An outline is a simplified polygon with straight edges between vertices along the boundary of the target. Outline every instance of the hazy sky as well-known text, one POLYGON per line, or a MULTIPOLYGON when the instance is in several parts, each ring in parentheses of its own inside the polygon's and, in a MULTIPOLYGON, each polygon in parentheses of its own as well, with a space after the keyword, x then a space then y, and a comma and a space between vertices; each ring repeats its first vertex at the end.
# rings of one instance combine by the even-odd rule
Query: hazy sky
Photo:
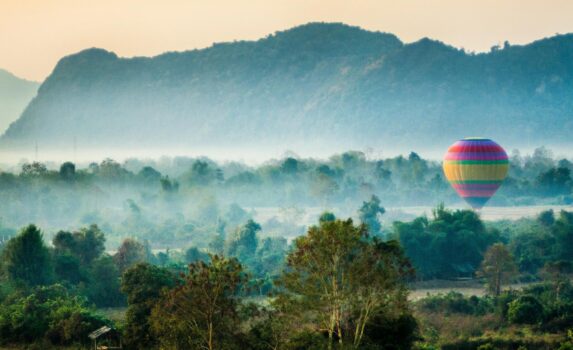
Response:
POLYGON ((343 22, 368 29, 394 33, 407 43, 425 36, 474 51, 488 50, 492 45, 508 40, 516 44, 528 42, 557 33, 573 32, 573 1, 569 0, 350 0, 166 0, 157 1, 137 0, 0 0, 0 67, 8 70, 19 76, 40 81, 48 75, 61 57, 89 47, 101 47, 115 52, 121 56, 149 56, 168 51, 207 47, 213 43, 238 39, 257 39, 271 33, 312 21, 343 22))

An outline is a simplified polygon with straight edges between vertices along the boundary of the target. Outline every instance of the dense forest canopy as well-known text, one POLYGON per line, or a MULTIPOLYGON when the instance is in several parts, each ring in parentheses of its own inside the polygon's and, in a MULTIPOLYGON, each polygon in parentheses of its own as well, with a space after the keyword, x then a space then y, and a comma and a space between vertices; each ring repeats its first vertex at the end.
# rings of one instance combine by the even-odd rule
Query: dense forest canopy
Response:
POLYGON ((504 349, 526 344, 535 349, 555 349, 559 343, 569 346, 573 340, 562 335, 573 325, 573 298, 571 252, 573 245, 573 213, 546 211, 535 218, 512 222, 484 223, 472 210, 450 210, 442 206, 436 207, 431 217, 421 216, 409 223, 397 222, 385 233, 372 218, 385 212, 376 196, 360 206, 361 223, 339 218, 327 211, 306 232, 290 243, 280 237, 263 237, 256 221, 247 220, 230 234, 213 231, 211 244, 203 249, 189 244, 184 252, 176 250, 152 251, 148 242, 126 237, 116 252, 104 252, 106 234, 95 224, 73 232, 61 231, 48 243, 37 225, 27 225, 8 241, 0 243, 0 345, 31 345, 43 348, 58 346, 89 346, 88 333, 105 325, 119 329, 127 349, 332 349, 336 348, 381 349, 475 348, 492 343, 504 349), (437 277, 450 280, 472 276, 483 278, 488 295, 467 297, 455 292, 428 296, 416 302, 408 301, 408 289, 415 280, 423 281, 437 277), (102 315, 102 309, 110 307, 127 308, 123 318, 114 320, 102 315), (507 284, 520 280, 533 283, 522 290, 507 290, 507 284), (499 334, 520 330, 507 338, 499 334), (447 325, 447 318, 459 323, 447 325))
POLYGON ((36 141, 45 152, 70 152, 76 146, 85 151, 96 149, 136 149, 187 150, 242 150, 278 152, 288 148, 311 154, 367 148, 404 151, 412 148, 442 151, 456 138, 486 135, 515 148, 530 148, 534 145, 569 146, 572 129, 573 35, 559 35, 522 46, 507 44, 485 53, 473 54, 427 38, 407 45, 393 35, 332 23, 312 23, 271 35, 261 40, 215 44, 207 49, 166 53, 152 58, 140 57, 126 59, 101 49, 89 49, 62 59, 17 122, 10 127, 0 140, 3 149, 30 149, 36 141))

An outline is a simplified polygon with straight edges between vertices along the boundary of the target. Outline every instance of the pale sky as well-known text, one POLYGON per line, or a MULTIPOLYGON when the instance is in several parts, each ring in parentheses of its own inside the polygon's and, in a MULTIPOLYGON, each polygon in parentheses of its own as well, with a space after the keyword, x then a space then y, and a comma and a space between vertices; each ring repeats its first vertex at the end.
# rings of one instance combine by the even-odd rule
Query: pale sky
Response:
POLYGON ((179 51, 210 46, 214 42, 258 39, 276 31, 313 21, 342 22, 367 29, 395 33, 402 41, 411 42, 426 36, 471 51, 487 51, 492 46, 508 40, 513 44, 521 44, 559 33, 573 32, 573 1, 567 0, 361 0, 165 0, 158 1, 137 0, 0 0, 0 67, 27 79, 41 81, 48 75, 61 57, 91 47, 105 48, 122 56, 152 56, 167 51, 179 51))

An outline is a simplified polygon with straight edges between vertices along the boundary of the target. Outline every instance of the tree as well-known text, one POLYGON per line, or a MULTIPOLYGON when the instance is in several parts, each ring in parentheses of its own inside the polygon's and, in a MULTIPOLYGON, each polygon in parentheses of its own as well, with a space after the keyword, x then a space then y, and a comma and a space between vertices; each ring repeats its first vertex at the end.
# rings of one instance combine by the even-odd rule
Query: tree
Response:
POLYGON ((556 258, 560 260, 573 260, 573 213, 561 210, 557 219, 552 229, 553 236, 555 237, 557 245, 556 254, 556 258))
POLYGON ((571 177, 571 171, 567 168, 560 168, 552 168, 542 173, 537 177, 536 181, 539 188, 542 196, 554 196, 563 194, 570 193, 573 181, 571 177))
POLYGON ((326 211, 322 213, 319 218, 319 223, 332 222, 336 220, 336 219, 335 215, 331 212, 328 212, 326 211))
POLYGON ((372 195, 371 199, 367 202, 363 202, 362 206, 359 210, 359 218, 361 222, 367 226, 370 234, 373 235, 377 235, 381 234, 381 225, 379 220, 379 216, 384 214, 385 210, 380 204, 380 200, 376 195, 372 195))
POLYGON ((419 217, 409 222, 394 222, 392 235, 399 240, 407 255, 413 262, 417 272, 417 276, 424 278, 452 278, 464 276, 473 276, 483 260, 483 254, 490 245, 500 241, 500 232, 494 229, 487 229, 477 214, 471 210, 447 210, 443 205, 439 205, 433 212, 433 217, 430 219, 425 216, 419 217))
POLYGON ((114 261, 121 272, 125 271, 130 267, 138 263, 146 262, 148 257, 148 253, 145 245, 135 239, 131 238, 126 238, 122 243, 115 255, 113 257, 114 261))
POLYGON ((301 314, 312 318, 317 330, 323 329, 328 335, 328 346, 331 350, 336 337, 341 346, 346 341, 357 347, 361 344, 367 326, 376 310, 393 307, 406 311, 406 291, 403 281, 413 274, 410 263, 404 256, 401 249, 396 241, 383 242, 369 236, 365 225, 354 226, 352 219, 345 220, 322 221, 319 226, 312 226, 306 235, 296 239, 294 249, 287 257, 287 268, 279 282, 284 291, 277 302, 297 305, 301 314))
MULTIPOLYGON (((192 186, 206 186, 212 184, 218 178, 218 174, 215 168, 212 167, 211 164, 206 161, 202 160, 196 160, 192 165, 190 170, 184 175, 188 180, 189 184, 192 186)), ((219 175, 219 177, 223 175, 219 175)))
POLYGON ((70 162, 64 162, 60 167, 59 174, 60 178, 66 181, 70 181, 74 179, 76 174, 76 167, 74 163, 70 162))
POLYGON ((517 267, 510 253, 507 249, 506 246, 501 243, 495 243, 486 252, 479 271, 478 270, 478 275, 484 277, 487 282, 488 291, 496 296, 500 295, 503 285, 509 282, 513 277, 517 271, 517 267))
POLYGON ((336 177, 337 175, 335 171, 331 169, 328 165, 321 165, 316 168, 311 190, 314 195, 326 201, 330 196, 334 195, 339 188, 336 177))
POLYGON ((540 213, 537 218, 538 222, 545 227, 551 227, 555 222, 555 218, 553 209, 549 209, 540 213))
POLYGON ((508 321, 512 323, 519 324, 534 324, 541 320, 543 316, 543 306, 538 299, 531 295, 523 295, 518 298, 510 302, 508 306, 508 321))
POLYGON ((125 305, 125 297, 120 291, 120 283, 121 275, 111 256, 106 254, 93 261, 89 270, 89 284, 88 282, 86 293, 91 302, 95 303, 99 307, 115 307, 125 305))
POLYGON ((286 175, 295 175, 299 170, 299 161, 296 159, 291 157, 287 157, 282 163, 280 167, 282 173, 286 175))
POLYGON ((237 340, 233 337, 238 333, 239 325, 238 309, 239 302, 238 297, 247 280, 237 259, 226 259, 212 254, 210 264, 200 261, 190 264, 188 273, 177 287, 165 293, 160 301, 153 310, 150 320, 151 326, 155 334, 164 348, 197 349, 226 349, 233 348, 237 340))
POLYGON ((76 257, 69 254, 54 254, 53 260, 54 270, 56 276, 58 281, 66 281, 72 284, 76 285, 81 282, 87 280, 80 266, 80 262, 76 257))
POLYGON ((72 233, 63 231, 57 233, 52 242, 57 253, 62 254, 67 253, 72 255, 78 259, 83 266, 87 266, 94 260, 100 256, 105 250, 105 235, 99 228, 97 225, 92 225, 86 228, 83 228, 78 231, 72 233))
POLYGON ((178 182, 174 180, 170 180, 168 176, 166 176, 160 178, 160 182, 163 192, 168 193, 176 193, 179 189, 179 184, 178 182))
POLYGON ((230 256, 237 257, 240 261, 244 262, 253 258, 257 249, 258 242, 257 233, 261 230, 261 226, 253 220, 249 220, 246 224, 238 229, 231 238, 227 247, 227 255, 230 256))
POLYGON ((185 262, 188 263, 194 263, 198 261, 208 261, 209 257, 209 255, 208 254, 203 252, 196 247, 189 247, 185 252, 185 262))
POLYGON ((45 339, 56 345, 65 345, 86 343, 88 333, 110 322, 94 314, 85 306, 84 299, 78 296, 71 295, 63 286, 57 284, 49 286, 39 286, 31 289, 27 295, 15 295, 11 302, 0 307, 0 343, 17 343, 37 341, 45 339))
POLYGON ((40 177, 44 175, 48 172, 46 165, 43 164, 38 162, 37 162, 30 163, 26 163, 22 165, 21 174, 21 176, 26 177, 40 177))
POLYGON ((103 179, 114 181, 122 180, 124 178, 130 173, 126 170, 117 162, 112 159, 107 158, 102 161, 98 168, 97 175, 103 179))
POLYGON ((159 183, 162 177, 160 172, 159 172, 152 167, 149 166, 145 166, 138 172, 137 177, 140 181, 147 185, 155 185, 159 183))
POLYGON ((22 230, 17 236, 9 240, 2 252, 2 256, 3 266, 8 277, 17 282, 22 282, 30 286, 44 285, 49 283, 53 275, 50 253, 43 240, 43 236, 40 230, 34 225, 29 225, 22 230))
POLYGON ((152 348, 157 342, 157 338, 151 333, 149 321, 152 308, 160 301, 162 290, 172 288, 175 284, 175 276, 166 269, 145 263, 141 263, 132 267, 124 273, 121 284, 121 291, 127 295, 128 307, 126 315, 125 338, 126 344, 132 348, 139 349, 152 348))

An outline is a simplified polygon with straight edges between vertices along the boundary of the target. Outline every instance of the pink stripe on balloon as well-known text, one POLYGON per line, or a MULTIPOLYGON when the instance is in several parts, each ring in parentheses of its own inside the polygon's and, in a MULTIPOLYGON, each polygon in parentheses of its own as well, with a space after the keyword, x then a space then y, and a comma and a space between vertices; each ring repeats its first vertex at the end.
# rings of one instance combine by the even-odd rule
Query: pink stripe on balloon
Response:
POLYGON ((493 194, 497 191, 495 190, 457 190, 458 194, 463 197, 488 197, 493 196, 493 194))

